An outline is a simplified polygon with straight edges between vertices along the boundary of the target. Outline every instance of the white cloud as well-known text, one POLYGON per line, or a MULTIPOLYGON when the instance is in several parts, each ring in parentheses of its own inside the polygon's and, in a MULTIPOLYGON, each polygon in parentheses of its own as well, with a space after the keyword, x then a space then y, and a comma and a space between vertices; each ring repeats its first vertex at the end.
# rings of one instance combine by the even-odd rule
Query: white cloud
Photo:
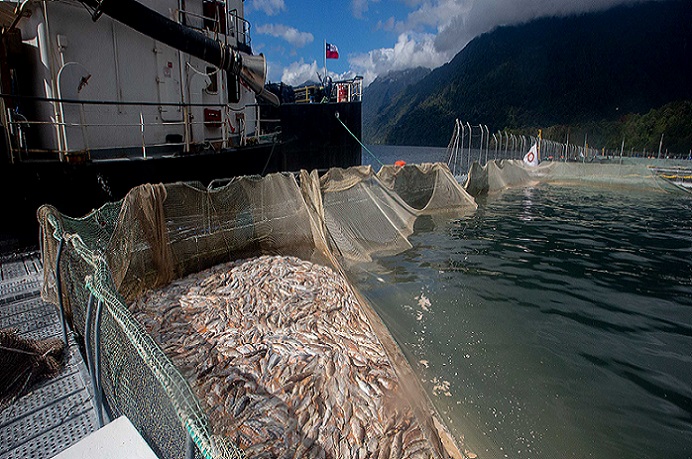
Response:
MULTIPOLYGON (((640 3, 648 0, 591 0, 584 2, 568 0, 400 0, 412 10, 404 20, 396 21, 392 18, 377 22, 376 29, 399 32, 397 43, 391 48, 382 48, 348 57, 351 68, 364 77, 366 86, 378 76, 393 70, 400 70, 419 66, 434 68, 447 62, 467 45, 472 39, 501 25, 511 25, 524 23, 541 17, 562 16, 587 12, 601 11, 622 4, 640 3)), ((368 0, 352 0, 352 7, 355 13, 357 5, 361 12, 367 11, 368 0)))
POLYGON ((520 24, 542 17, 558 16, 558 17, 587 12, 601 11, 621 4, 642 2, 647 0, 592 0, 585 2, 569 0, 404 0, 406 4, 415 9, 409 13, 405 21, 398 22, 395 29, 401 32, 418 31, 416 32, 436 33, 435 48, 438 52, 456 54, 475 37, 491 30, 498 26, 520 24))
POLYGON ((415 30, 422 31, 431 28, 439 31, 448 27, 456 17, 467 14, 470 8, 473 4, 474 0, 436 0, 434 1, 425 1, 415 10, 408 14, 407 20, 401 25, 407 30, 415 30))
POLYGON ((291 63, 288 67, 284 68, 281 80, 283 83, 294 86, 299 85, 308 81, 313 81, 317 80, 318 68, 317 62, 315 60, 311 63, 305 63, 302 58, 300 61, 291 63))
POLYGON ((286 11, 284 0, 252 0, 251 10, 263 11, 266 14, 271 16, 279 14, 282 11, 286 11))
POLYGON ((256 27, 256 31, 261 34, 269 35, 283 39, 295 47, 304 47, 305 45, 314 41, 314 36, 308 32, 302 32, 292 27, 281 24, 267 24, 256 27))
POLYGON ((393 70, 401 70, 420 66, 428 68, 435 68, 447 62, 454 54, 439 52, 435 49, 434 43, 435 35, 431 34, 403 33, 398 36, 397 43, 391 48, 379 48, 366 53, 349 56, 349 64, 356 73, 363 76, 365 85, 370 84, 377 76, 393 70))
POLYGON ((358 19, 364 19, 364 13, 369 11, 369 2, 376 3, 380 0, 351 0, 351 8, 353 16, 358 19))
POLYGON ((376 27, 377 30, 393 31, 396 23, 394 16, 390 17, 385 21, 384 22, 380 20, 377 22, 376 27))
MULTIPOLYGON (((390 48, 386 47, 348 56, 350 70, 340 75, 330 75, 335 79, 362 74, 366 86, 378 76, 393 70, 401 70, 419 66, 435 68, 447 62, 467 45, 472 39, 501 25, 511 25, 524 23, 540 17, 559 16, 604 10, 622 4, 640 3, 648 0, 591 0, 584 2, 567 0, 398 0, 412 9, 406 18, 398 21, 393 17, 376 22, 376 30, 394 31, 398 33, 396 43, 390 48)), ((317 72, 321 71, 316 62, 305 63, 302 59, 283 69, 282 82, 294 85, 317 79, 317 72)), ((281 37, 297 48, 313 41, 312 35, 286 26, 268 25, 257 28, 259 32, 281 37)), ((253 6, 268 13, 285 9, 284 0, 253 0, 253 6)), ((380 0, 351 0, 350 5, 354 16, 361 19, 372 4, 380 0)))

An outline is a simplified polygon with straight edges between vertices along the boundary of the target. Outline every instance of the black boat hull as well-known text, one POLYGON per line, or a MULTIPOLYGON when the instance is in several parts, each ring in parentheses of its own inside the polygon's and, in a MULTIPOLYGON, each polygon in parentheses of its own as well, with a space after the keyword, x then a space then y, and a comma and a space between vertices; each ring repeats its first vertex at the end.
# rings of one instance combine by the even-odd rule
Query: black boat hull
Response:
POLYGON ((2 165, 0 184, 5 203, 2 207, 3 218, 0 227, 0 235, 30 243, 37 240, 36 210, 43 204, 51 204, 64 214, 80 217, 108 202, 122 199, 132 187, 145 183, 167 183, 181 181, 198 181, 205 187, 211 180, 246 175, 262 175, 278 171, 325 170, 331 167, 348 167, 361 164, 361 147, 355 137, 361 136, 361 103, 332 104, 288 104, 281 107, 281 132, 276 143, 255 145, 214 152, 116 160, 89 161, 79 165, 55 161, 27 162, 2 165), (352 135, 346 130, 340 121, 350 128, 352 135), (316 126, 313 130, 305 126, 316 126))

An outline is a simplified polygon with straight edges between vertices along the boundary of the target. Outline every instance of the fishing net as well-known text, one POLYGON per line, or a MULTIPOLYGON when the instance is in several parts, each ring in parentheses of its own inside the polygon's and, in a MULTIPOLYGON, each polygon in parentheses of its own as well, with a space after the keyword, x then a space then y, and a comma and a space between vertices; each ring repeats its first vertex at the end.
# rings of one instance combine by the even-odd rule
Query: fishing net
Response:
POLYGON ((585 185, 665 192, 679 192, 680 189, 668 181, 660 177, 650 168, 643 164, 607 164, 552 162, 544 162, 535 167, 525 165, 523 161, 517 160, 493 160, 482 166, 476 162, 470 168, 465 188, 473 197, 485 193, 497 191, 510 187, 542 183, 547 183, 568 186, 581 186, 585 185))
POLYGON ((63 365, 65 343, 59 339, 38 340, 23 338, 14 330, 0 330, 0 367, 2 371, 0 375, 0 412, 8 406, 15 400, 31 388, 33 384, 43 379, 56 376, 59 372, 63 365))
MULTIPOLYGON (((195 392, 212 370, 186 367, 185 361, 165 353, 158 339, 160 322, 166 321, 187 332, 177 335, 178 343, 171 349, 191 356, 206 349, 197 338, 215 324, 177 320, 180 310, 167 308, 173 297, 160 297, 159 313, 144 317, 145 307, 137 308, 138 301, 163 287, 175 289, 179 282, 224 263, 263 256, 278 256, 326 267, 345 279, 343 264, 370 260, 373 256, 405 250, 417 216, 444 211, 467 211, 477 204, 457 183, 445 165, 385 167, 377 174, 369 167, 333 169, 321 177, 317 173, 273 174, 263 177, 241 177, 213 182, 206 189, 196 182, 137 186, 121 201, 107 205, 80 219, 67 217, 49 205, 39 209, 44 270, 43 299, 63 306, 72 329, 85 343, 89 359, 98 352, 100 384, 112 416, 127 415, 160 457, 183 457, 188 437, 195 443, 197 456, 212 458, 243 457, 244 440, 223 430, 234 420, 218 423, 218 406, 201 401, 195 392), (60 299, 55 265, 59 266, 60 299), (197 375, 191 387, 192 370, 197 375)), ((350 284, 345 284, 384 351, 401 382, 400 390, 436 457, 448 457, 452 444, 404 356, 375 312, 350 284)), ((399 433, 388 448, 400 451, 406 440, 416 448, 415 435, 399 433)), ((267 286, 284 295, 288 287, 280 287, 289 274, 281 274, 267 286)), ((247 348, 240 347, 239 354, 267 365, 268 353, 246 354, 247 348)), ((246 412, 247 400, 235 396, 229 413, 246 412)), ((253 383, 246 372, 234 379, 236 391, 253 383)), ((242 301, 254 304, 253 296, 243 296, 242 301)), ((270 279, 260 272, 251 279, 270 279)), ((366 394, 375 386, 360 386, 366 394)), ((255 426, 247 419, 242 428, 255 426)))

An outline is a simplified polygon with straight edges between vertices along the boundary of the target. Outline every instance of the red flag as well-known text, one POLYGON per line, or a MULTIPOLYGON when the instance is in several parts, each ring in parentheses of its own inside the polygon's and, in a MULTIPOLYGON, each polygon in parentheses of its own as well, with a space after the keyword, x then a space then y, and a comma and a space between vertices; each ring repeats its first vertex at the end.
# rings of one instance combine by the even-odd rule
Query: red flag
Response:
POLYGON ((339 58, 339 54, 337 46, 329 43, 326 43, 326 58, 329 59, 337 59, 339 58))

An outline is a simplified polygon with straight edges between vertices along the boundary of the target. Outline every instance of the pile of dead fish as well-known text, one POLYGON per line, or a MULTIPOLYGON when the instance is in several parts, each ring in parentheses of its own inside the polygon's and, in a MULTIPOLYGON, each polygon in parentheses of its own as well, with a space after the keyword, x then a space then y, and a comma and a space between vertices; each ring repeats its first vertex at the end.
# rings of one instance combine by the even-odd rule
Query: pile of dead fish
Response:
POLYGON ((402 393, 397 376, 382 346, 343 277, 328 268, 292 257, 263 256, 258 258, 224 264, 174 282, 164 289, 147 293, 131 305, 131 310, 188 380, 209 416, 213 431, 232 440, 250 457, 375 458, 420 458, 437 457, 402 393))

